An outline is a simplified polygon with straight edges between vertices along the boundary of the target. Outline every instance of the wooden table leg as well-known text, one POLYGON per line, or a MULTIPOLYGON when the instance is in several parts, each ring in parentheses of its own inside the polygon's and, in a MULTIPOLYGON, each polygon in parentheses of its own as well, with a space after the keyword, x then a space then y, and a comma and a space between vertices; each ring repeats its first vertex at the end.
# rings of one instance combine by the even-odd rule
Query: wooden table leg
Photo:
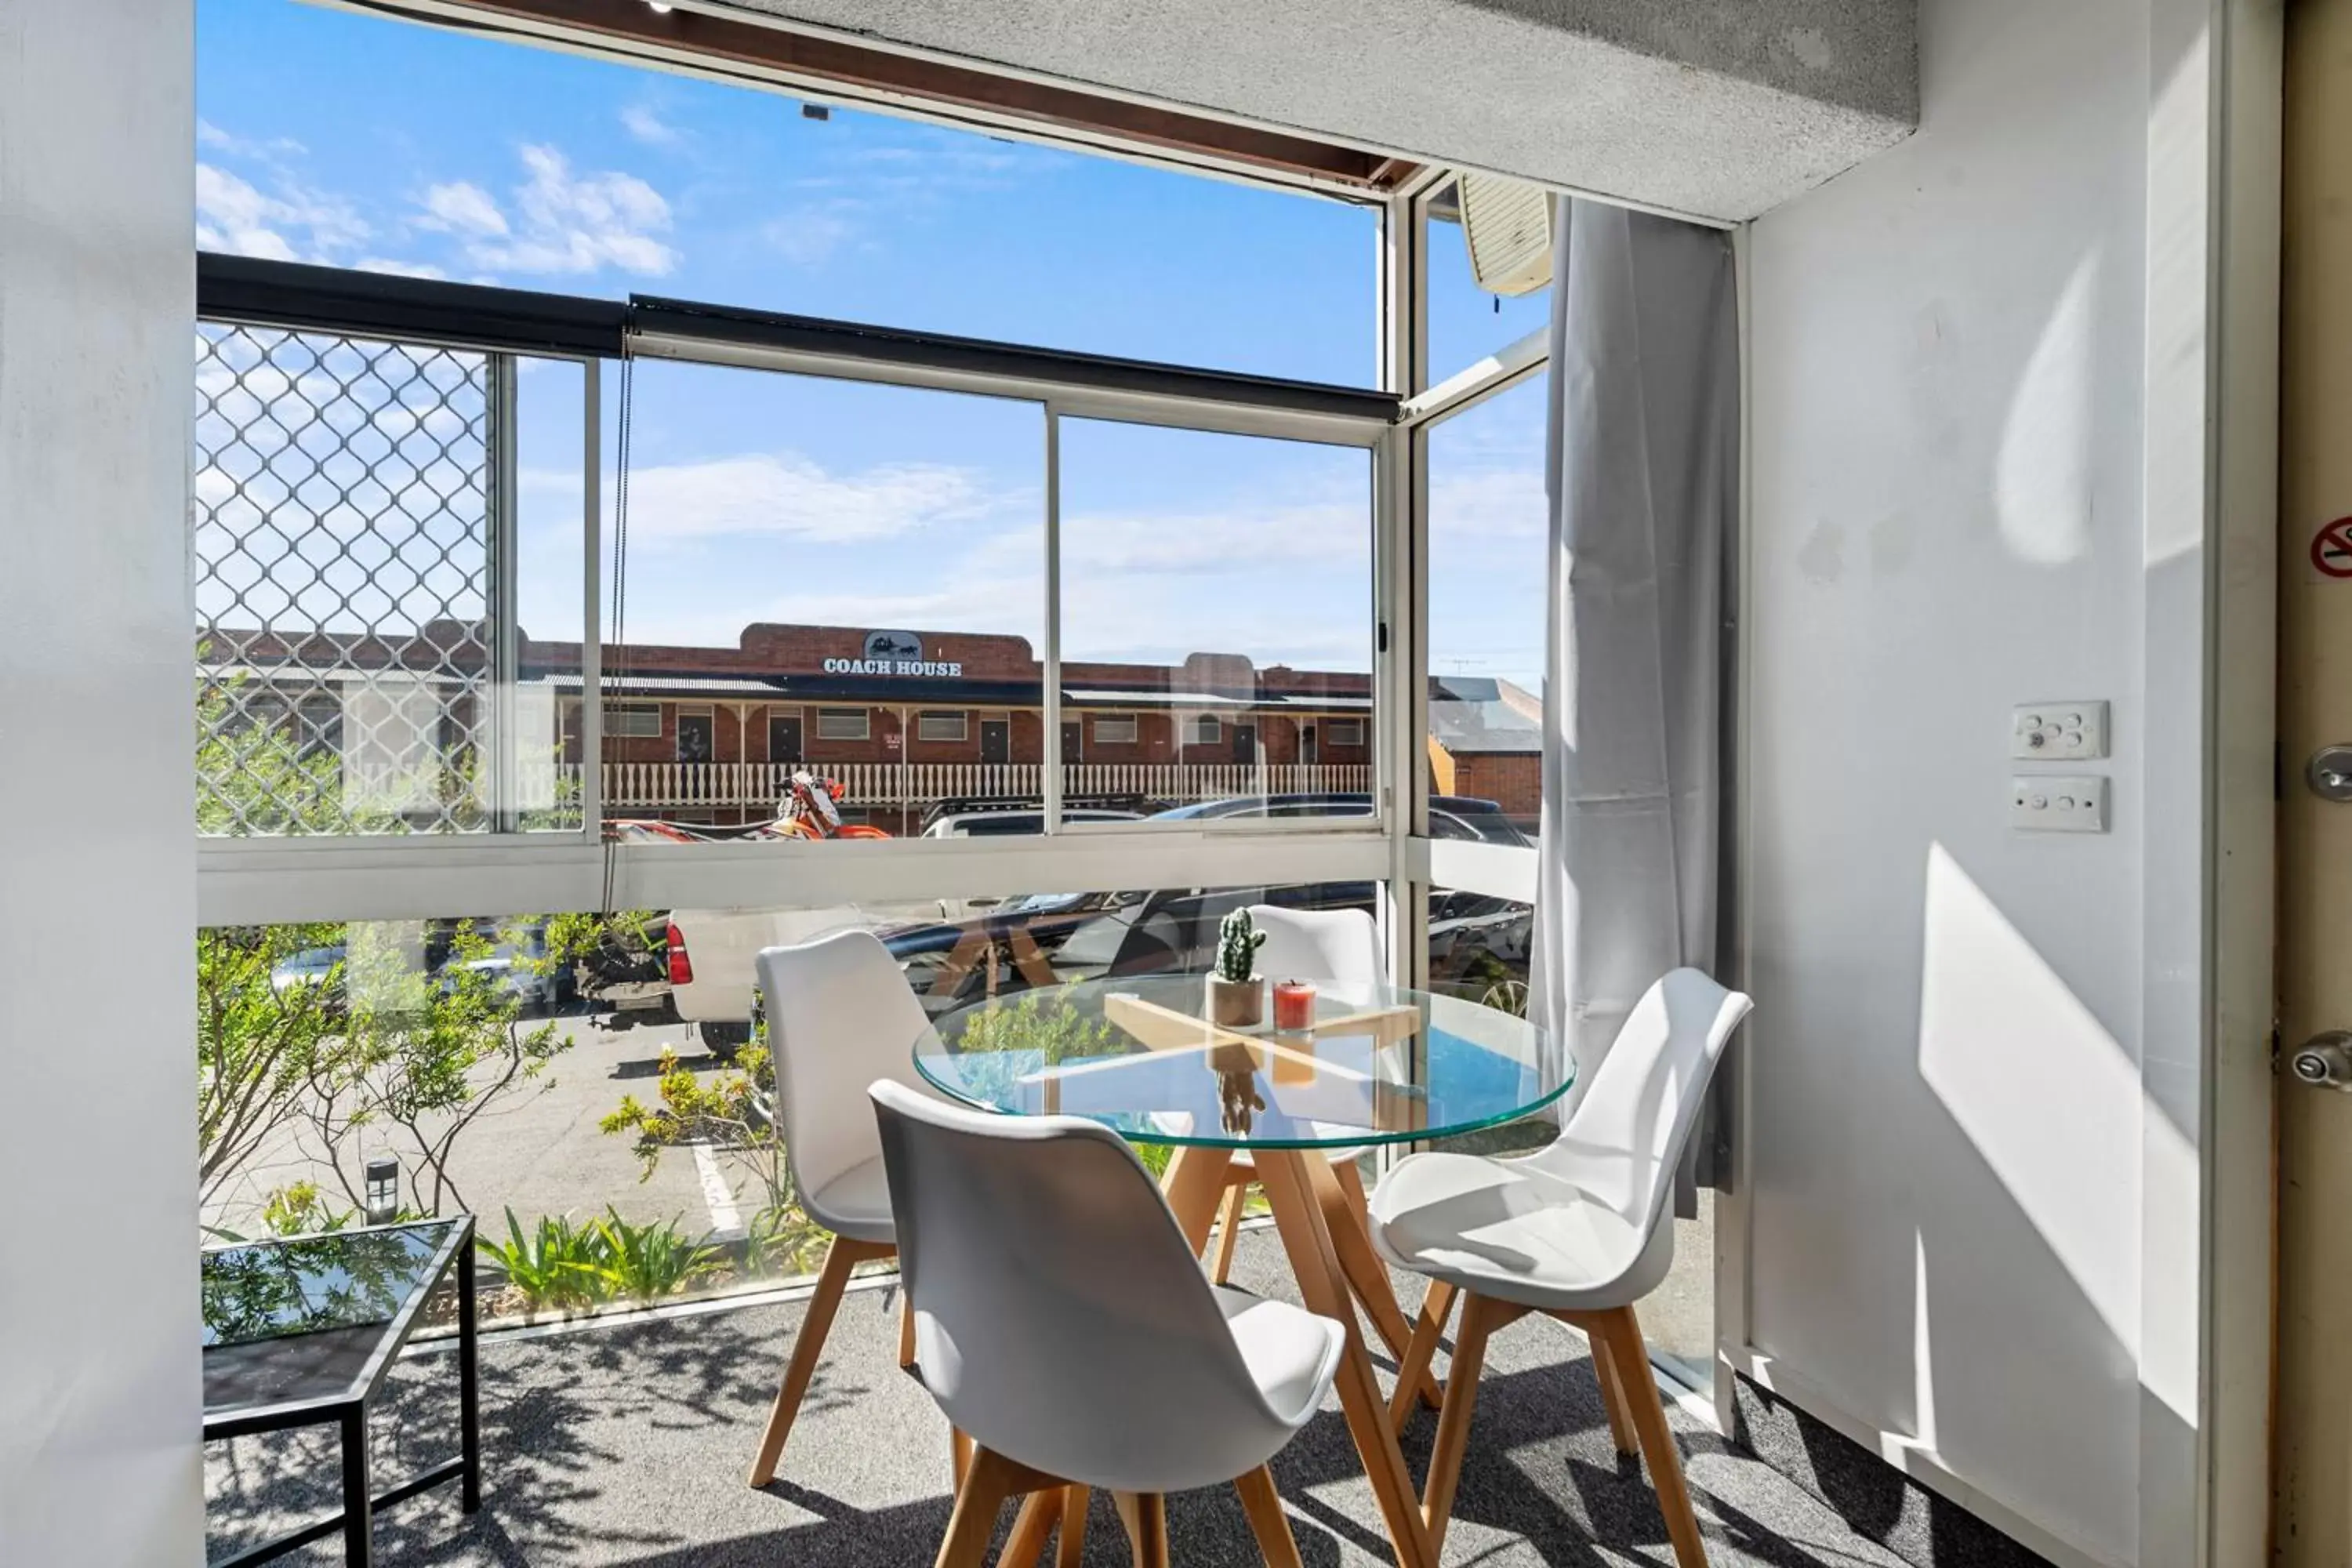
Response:
POLYGON ((1196 1257, 1202 1251, 1213 1224, 1231 1160, 1230 1151, 1217 1146, 1188 1146, 1177 1148, 1161 1186, 1164 1195, 1192 1251, 1196 1257))
MULTIPOLYGON (((1393 1358, 1402 1368, 1412 1334, 1396 1299, 1389 1274, 1370 1242, 1368 1208, 1360 1176, 1352 1163, 1342 1168, 1334 1166, 1328 1159, 1318 1159, 1307 1166, 1341 1268, 1349 1287, 1393 1358)), ((1439 1389, 1434 1377, 1424 1365, 1417 1375, 1416 1396, 1430 1409, 1439 1406, 1439 1389)))
POLYGON ((997 1568, 1031 1568, 1041 1559, 1045 1542, 1057 1521, 1062 1517, 1066 1489, 1056 1487, 1032 1492, 1024 1501, 1006 1542, 997 1560, 997 1568))
POLYGON ((1255 1153, 1258 1172, 1307 1308, 1343 1324, 1347 1339, 1335 1382, 1345 1415, 1369 1477, 1400 1568, 1436 1568, 1423 1512, 1382 1400, 1310 1168, 1320 1164, 1336 1194, 1327 1159, 1322 1153, 1267 1149, 1255 1153))

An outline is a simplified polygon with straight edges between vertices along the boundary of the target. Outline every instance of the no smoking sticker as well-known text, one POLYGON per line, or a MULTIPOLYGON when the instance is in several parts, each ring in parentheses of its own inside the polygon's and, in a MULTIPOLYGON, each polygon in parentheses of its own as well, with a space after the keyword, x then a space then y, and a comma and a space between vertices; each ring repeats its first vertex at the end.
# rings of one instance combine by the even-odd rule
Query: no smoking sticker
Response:
POLYGON ((2352 579, 2352 516, 2330 521, 2318 530, 2311 545, 2310 557, 2313 567, 2326 576, 2336 579, 2352 579))

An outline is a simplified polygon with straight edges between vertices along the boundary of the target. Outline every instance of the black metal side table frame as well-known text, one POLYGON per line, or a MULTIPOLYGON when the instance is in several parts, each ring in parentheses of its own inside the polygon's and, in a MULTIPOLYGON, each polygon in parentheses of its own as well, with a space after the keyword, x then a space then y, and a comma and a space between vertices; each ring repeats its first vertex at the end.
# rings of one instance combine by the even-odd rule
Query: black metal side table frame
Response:
MULTIPOLYGON (((242 1550, 208 1568, 250 1568, 339 1532, 343 1536, 347 1568, 373 1568, 373 1514, 455 1479, 461 1482, 461 1509, 469 1515, 480 1508, 480 1441, 474 1218, 462 1215, 420 1273, 421 1281, 389 1321, 331 1332, 374 1335, 374 1342, 345 1387, 331 1393, 304 1395, 206 1414, 202 1436, 208 1441, 310 1426, 335 1425, 340 1431, 343 1505, 341 1510, 299 1530, 242 1550), (367 1426, 368 1407, 414 1331, 426 1299, 455 1265, 459 1300, 458 1358, 461 1454, 380 1492, 373 1490, 367 1426)), ((298 1337, 236 1348, 262 1349, 296 1343, 298 1337)))

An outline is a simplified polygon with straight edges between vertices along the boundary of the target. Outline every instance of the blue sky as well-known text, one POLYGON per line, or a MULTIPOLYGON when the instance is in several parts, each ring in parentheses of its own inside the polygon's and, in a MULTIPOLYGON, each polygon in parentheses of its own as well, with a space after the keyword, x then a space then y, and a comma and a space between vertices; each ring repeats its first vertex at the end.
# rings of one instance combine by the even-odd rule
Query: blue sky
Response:
MULTIPOLYGON (((817 122, 783 97, 276 0, 202 0, 199 9, 199 245, 213 249, 593 295, 660 294, 1328 382, 1371 384, 1375 374, 1377 216, 1369 208, 839 109, 817 122)), ((1043 420, 1035 405, 649 362, 635 372, 629 636, 728 647, 749 620, 1042 633, 1043 420)), ((1069 657, 1164 660, 1199 647, 1326 668, 1365 667, 1370 636, 1368 464, 1360 452, 1122 426, 1065 425, 1065 647, 1069 657)), ((1436 670, 1531 677, 1540 653, 1541 394, 1521 392, 1436 434, 1436 670)), ((549 363, 523 376, 524 626, 536 637, 578 635, 579 374, 549 363)), ((1541 323, 1541 299, 1495 303, 1471 288, 1456 233, 1437 234, 1432 358, 1441 375, 1541 323)))

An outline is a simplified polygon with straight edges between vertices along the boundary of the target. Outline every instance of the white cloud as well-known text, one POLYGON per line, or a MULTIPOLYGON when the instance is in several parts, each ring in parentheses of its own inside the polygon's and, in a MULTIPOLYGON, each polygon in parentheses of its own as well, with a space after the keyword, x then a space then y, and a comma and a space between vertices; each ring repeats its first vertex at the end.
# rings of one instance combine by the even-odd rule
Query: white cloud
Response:
POLYGON ((656 111, 644 105, 629 105, 621 110, 620 118, 623 125, 629 134, 640 142, 657 146, 675 146, 683 140, 683 134, 678 129, 664 121, 656 111))
POLYGON ((201 118, 197 122, 196 138, 199 145, 215 149, 232 155, 274 159, 300 154, 308 151, 302 143, 290 138, 253 139, 233 133, 201 118))
POLYGON ((678 253, 663 238, 673 226, 668 203, 644 180, 618 172, 574 174, 563 154, 550 146, 526 145, 520 155, 530 178, 512 193, 516 216, 511 221, 479 187, 444 185, 427 193, 425 221, 462 231, 467 258, 477 266, 497 271, 552 274, 585 274, 610 266, 638 275, 665 276, 678 263, 678 253), (431 205, 437 193, 443 211, 431 205))
MULTIPOLYGON (((352 264, 357 269, 394 276, 425 279, 445 279, 447 275, 443 268, 429 264, 415 263, 383 257, 363 257, 352 264)), ((526 360, 521 362, 526 367, 538 362, 526 360)))
POLYGON ((825 542, 887 538, 945 524, 969 524, 988 516, 1003 503, 978 475, 963 469, 931 464, 887 464, 855 473, 833 474, 795 452, 648 468, 631 474, 629 492, 631 533, 648 542, 711 535, 764 534, 825 542))
POLYGON ((502 237, 509 233, 508 223, 494 199, 478 186, 464 181, 431 185, 421 203, 426 216, 418 220, 419 226, 478 237, 502 237))
POLYGON ((201 161, 194 171, 198 246, 204 249, 281 260, 336 260, 370 237, 370 227, 345 201, 315 194, 281 176, 272 181, 273 190, 266 192, 241 176, 201 161))

